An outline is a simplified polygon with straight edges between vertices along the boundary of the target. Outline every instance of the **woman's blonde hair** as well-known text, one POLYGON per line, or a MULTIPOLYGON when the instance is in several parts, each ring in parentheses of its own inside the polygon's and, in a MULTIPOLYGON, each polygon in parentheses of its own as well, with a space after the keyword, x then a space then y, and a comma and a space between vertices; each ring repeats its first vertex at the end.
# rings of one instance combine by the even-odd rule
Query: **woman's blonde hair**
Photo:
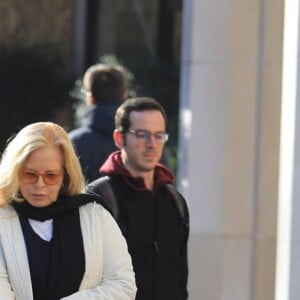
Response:
POLYGON ((60 126, 51 122, 37 122, 24 127, 9 143, 3 153, 0 164, 0 205, 6 204, 14 199, 20 201, 24 199, 20 197, 19 188, 19 173, 30 154, 34 151, 49 145, 58 145, 63 154, 63 162, 64 176, 62 192, 70 197, 84 192, 85 183, 80 164, 75 152, 73 145, 64 129, 60 126))

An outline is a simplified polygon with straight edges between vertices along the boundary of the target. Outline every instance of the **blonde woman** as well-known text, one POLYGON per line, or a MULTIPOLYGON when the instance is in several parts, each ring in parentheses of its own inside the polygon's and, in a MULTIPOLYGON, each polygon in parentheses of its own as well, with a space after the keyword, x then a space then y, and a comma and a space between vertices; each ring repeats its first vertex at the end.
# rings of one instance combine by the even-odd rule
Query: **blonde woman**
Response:
POLYGON ((126 243, 117 225, 111 216, 101 204, 101 198, 84 193, 84 180, 76 154, 65 130, 56 124, 48 122, 41 122, 31 124, 22 129, 10 142, 4 152, 0 165, 0 299, 33 300, 80 299, 105 299, 116 300, 135 299, 136 289, 134 274, 126 243))

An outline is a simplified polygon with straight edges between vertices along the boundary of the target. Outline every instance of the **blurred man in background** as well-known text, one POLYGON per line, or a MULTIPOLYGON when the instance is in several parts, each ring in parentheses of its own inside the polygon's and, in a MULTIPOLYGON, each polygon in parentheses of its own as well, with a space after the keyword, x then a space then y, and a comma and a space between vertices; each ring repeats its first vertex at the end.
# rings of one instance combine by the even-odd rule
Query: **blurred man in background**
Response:
POLYGON ((127 97, 128 91, 128 82, 122 67, 103 64, 95 64, 86 70, 83 80, 83 85, 85 93, 85 101, 88 108, 81 122, 81 126, 78 128, 69 132, 69 136, 75 146, 86 180, 89 182, 99 177, 99 166, 101 166, 109 154, 117 149, 114 142, 112 135, 114 128, 114 115, 117 108, 127 97))

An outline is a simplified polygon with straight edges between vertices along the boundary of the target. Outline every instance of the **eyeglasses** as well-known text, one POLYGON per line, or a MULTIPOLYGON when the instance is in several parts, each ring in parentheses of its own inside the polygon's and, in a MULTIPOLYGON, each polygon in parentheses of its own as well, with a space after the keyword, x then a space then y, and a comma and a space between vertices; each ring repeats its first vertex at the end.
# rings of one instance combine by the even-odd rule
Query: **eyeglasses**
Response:
POLYGON ((21 174, 21 179, 23 183, 29 184, 33 184, 37 182, 40 176, 42 176, 43 180, 46 185, 53 185, 58 184, 62 177, 62 173, 60 171, 59 173, 51 172, 44 173, 42 174, 37 172, 31 171, 26 171, 21 174))
POLYGON ((150 140, 151 136, 154 136, 155 140, 160 143, 166 143, 169 137, 169 134, 165 132, 158 132, 152 133, 148 131, 144 130, 135 130, 131 129, 127 131, 129 132, 128 133, 134 134, 138 140, 144 141, 145 142, 150 140))

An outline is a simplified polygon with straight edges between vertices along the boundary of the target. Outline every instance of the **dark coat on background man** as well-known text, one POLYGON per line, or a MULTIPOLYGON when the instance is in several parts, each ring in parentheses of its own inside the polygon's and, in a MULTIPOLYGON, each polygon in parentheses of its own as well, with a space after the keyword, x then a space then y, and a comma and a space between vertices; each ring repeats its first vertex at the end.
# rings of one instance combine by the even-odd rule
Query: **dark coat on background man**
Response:
POLYGON ((111 153, 117 149, 112 136, 114 129, 114 115, 116 110, 120 103, 110 104, 112 103, 103 103, 89 107, 81 123, 81 127, 74 130, 69 133, 69 136, 75 146, 82 168, 84 174, 88 182, 100 177, 99 168, 104 162, 110 153, 111 153))

